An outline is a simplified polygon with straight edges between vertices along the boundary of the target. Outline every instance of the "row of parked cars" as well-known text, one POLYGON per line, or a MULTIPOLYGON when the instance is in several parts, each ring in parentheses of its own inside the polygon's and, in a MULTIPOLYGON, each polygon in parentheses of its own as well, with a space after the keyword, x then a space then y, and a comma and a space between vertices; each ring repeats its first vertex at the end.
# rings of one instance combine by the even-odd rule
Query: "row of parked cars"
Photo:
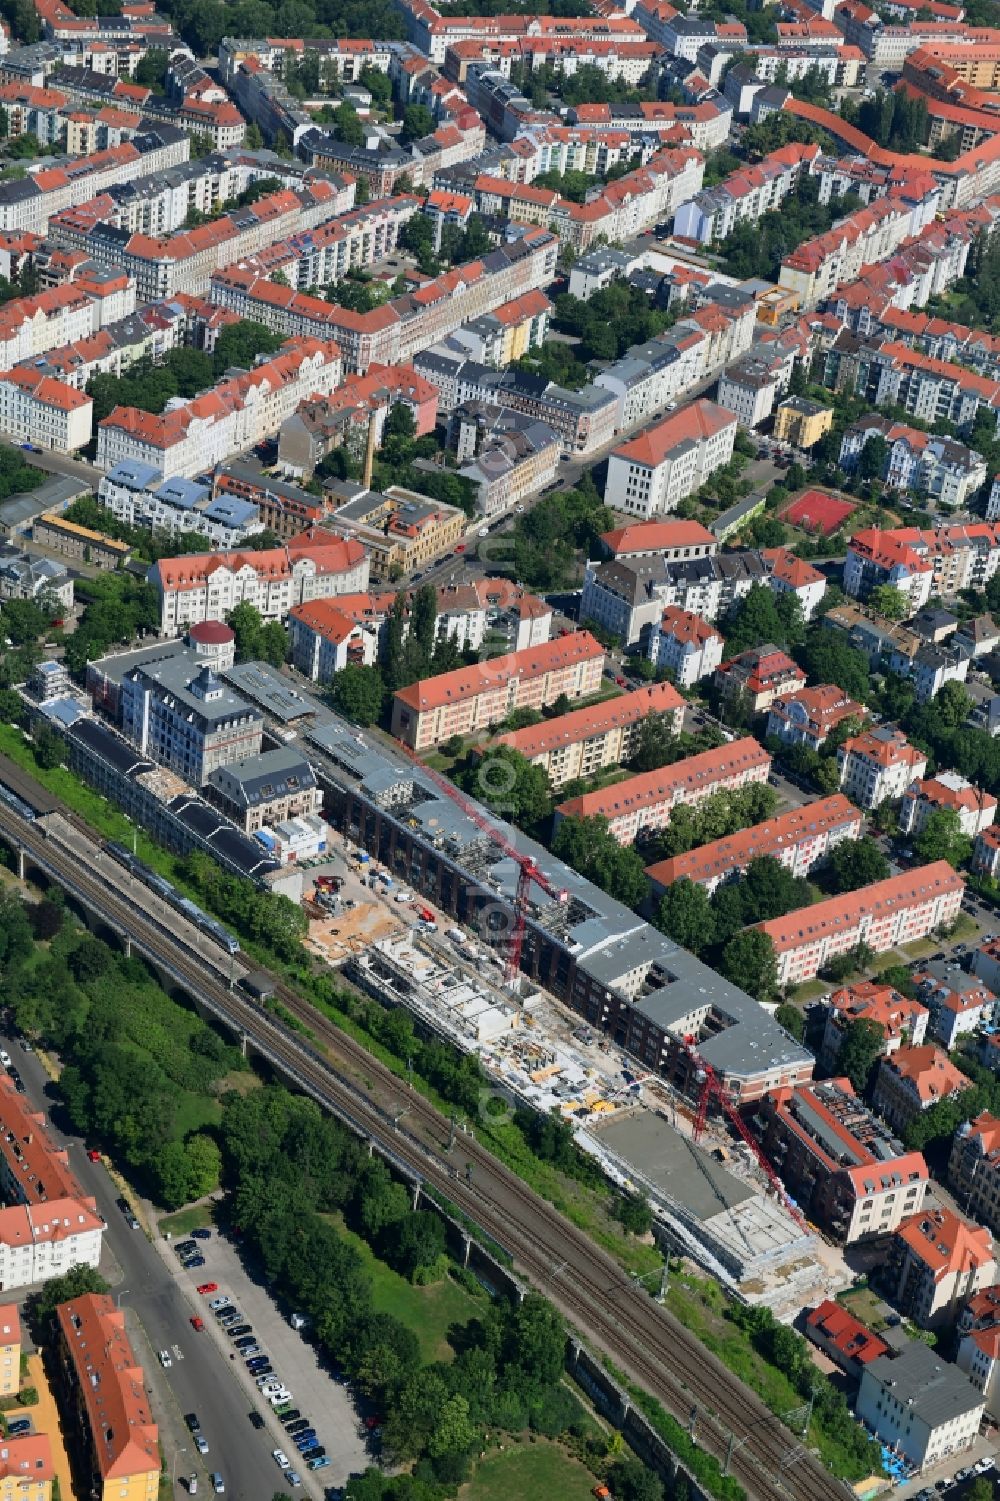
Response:
POLYGON ((935 1501, 977 1477, 993 1473, 996 1468, 996 1462, 993 1456, 986 1456, 973 1465, 960 1470, 952 1477, 938 1480, 933 1487, 927 1487, 918 1494, 914 1501, 935 1501))
MULTIPOLYGON (((277 1373, 249 1323, 227 1294, 210 1297, 208 1306, 242 1358, 259 1391, 274 1411, 309 1471, 323 1470, 333 1462, 320 1443, 314 1427, 294 1405, 294 1395, 277 1373)), ((294 1488, 301 1485, 301 1477, 292 1467, 291 1461, 283 1449, 275 1449, 272 1453, 289 1485, 294 1488)), ((259 1429, 264 1421, 256 1411, 250 1414, 250 1421, 259 1429)), ((206 1284, 198 1290, 206 1293, 218 1291, 215 1284, 206 1284)))

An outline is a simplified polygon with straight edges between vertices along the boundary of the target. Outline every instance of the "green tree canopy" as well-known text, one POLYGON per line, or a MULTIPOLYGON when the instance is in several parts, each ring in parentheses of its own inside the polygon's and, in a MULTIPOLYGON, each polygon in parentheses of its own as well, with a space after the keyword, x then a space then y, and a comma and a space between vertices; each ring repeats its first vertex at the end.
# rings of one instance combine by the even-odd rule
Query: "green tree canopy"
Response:
POLYGON ((887 878, 891 870, 890 863, 874 840, 867 836, 854 840, 846 840, 839 842, 830 855, 829 864, 836 892, 851 891, 887 878))
POLYGON ((376 723, 381 716, 386 692, 380 671, 375 667, 349 663, 334 676, 330 689, 333 705, 345 716, 361 726, 366 727, 376 723))
POLYGON ((759 1000, 766 1000, 773 996, 778 986, 777 962, 772 941, 768 935, 759 929, 750 928, 738 933, 727 944, 722 954, 721 969, 725 977, 759 1000))
POLYGON ((844 1029, 836 1064, 837 1073, 849 1078, 855 1090, 860 1094, 866 1091, 874 1068, 882 1052, 885 1041, 885 1031, 880 1023, 866 1018, 860 1018, 848 1023, 844 1029))

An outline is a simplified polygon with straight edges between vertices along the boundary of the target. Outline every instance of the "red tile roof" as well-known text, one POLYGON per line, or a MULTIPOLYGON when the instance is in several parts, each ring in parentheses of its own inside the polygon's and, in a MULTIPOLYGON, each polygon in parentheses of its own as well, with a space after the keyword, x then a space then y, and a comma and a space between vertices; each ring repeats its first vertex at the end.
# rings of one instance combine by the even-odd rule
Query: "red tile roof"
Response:
POLYGON ((771 938, 776 954, 820 942, 823 938, 855 929, 866 915, 879 918, 890 913, 925 904, 937 897, 964 890, 965 883, 946 861, 939 860, 872 884, 860 890, 827 899, 756 925, 771 938))
POLYGON ((603 656, 604 650, 589 631, 581 630, 565 637, 558 637, 546 643, 491 659, 472 667, 459 669, 436 677, 421 680, 397 692, 395 698, 419 714, 464 700, 472 700, 482 694, 494 691, 512 680, 529 681, 534 678, 603 656))
POLYGON ((778 857, 789 848, 846 827, 861 830, 862 816, 844 795, 838 793, 790 810, 767 821, 708 843, 678 856, 669 858, 647 867, 646 873, 656 885, 666 886, 681 878, 703 883, 718 877, 724 878, 746 866, 752 859, 766 855, 778 857))
POLYGON ((510 746, 529 759, 605 734, 617 728, 634 724, 653 714, 671 714, 686 702, 671 684, 663 683, 632 691, 598 705, 578 709, 536 725, 502 735, 491 743, 510 746))
POLYGON ((627 443, 613 450, 612 457, 653 467, 659 465, 680 443, 691 440, 704 441, 731 426, 736 427, 736 417, 732 412, 707 400, 700 399, 675 411, 627 443))
POLYGON ((610 820, 678 799, 683 802, 692 794, 696 796, 720 783, 747 771, 769 768, 771 757, 753 737, 745 737, 717 748, 690 756, 681 761, 571 799, 561 804, 557 811, 565 817, 605 816, 610 820))

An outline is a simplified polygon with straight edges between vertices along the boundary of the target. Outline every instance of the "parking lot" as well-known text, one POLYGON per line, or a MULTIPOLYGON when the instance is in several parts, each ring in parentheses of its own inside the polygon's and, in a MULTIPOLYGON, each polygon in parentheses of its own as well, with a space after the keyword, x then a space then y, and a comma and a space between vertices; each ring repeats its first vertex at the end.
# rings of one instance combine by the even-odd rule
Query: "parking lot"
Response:
MULTIPOLYGON (((188 1272, 181 1269, 171 1244, 160 1240, 157 1248, 184 1285, 205 1326, 199 1338, 212 1340, 231 1357, 232 1374, 245 1393, 249 1410, 252 1406, 262 1415, 272 1448, 281 1447, 290 1458, 307 1494, 321 1497, 324 1487, 343 1484, 350 1475, 366 1468, 371 1458, 364 1439, 359 1436, 359 1417, 347 1387, 332 1376, 321 1364, 316 1349, 289 1323, 264 1286, 253 1279, 245 1269, 233 1244, 215 1231, 210 1240, 199 1243, 199 1250, 205 1257, 205 1266, 188 1272), (198 1284, 217 1282, 220 1295, 227 1294, 246 1318, 275 1371, 293 1393, 293 1405, 309 1421, 332 1463, 324 1469, 310 1474, 271 1408, 258 1391, 242 1359, 208 1307, 211 1297, 196 1294, 198 1284)), ((282 1489, 281 1477, 275 1464, 274 1489, 282 1489)))

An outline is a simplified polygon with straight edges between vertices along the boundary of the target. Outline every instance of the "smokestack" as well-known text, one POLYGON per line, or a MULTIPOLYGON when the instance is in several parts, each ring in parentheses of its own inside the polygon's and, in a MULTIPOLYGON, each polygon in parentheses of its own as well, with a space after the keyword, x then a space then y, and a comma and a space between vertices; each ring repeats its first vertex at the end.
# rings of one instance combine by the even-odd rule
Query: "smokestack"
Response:
POLYGON ((371 490, 371 484, 376 443, 376 414, 374 410, 370 413, 369 419, 364 468, 362 482, 366 490, 371 490))

